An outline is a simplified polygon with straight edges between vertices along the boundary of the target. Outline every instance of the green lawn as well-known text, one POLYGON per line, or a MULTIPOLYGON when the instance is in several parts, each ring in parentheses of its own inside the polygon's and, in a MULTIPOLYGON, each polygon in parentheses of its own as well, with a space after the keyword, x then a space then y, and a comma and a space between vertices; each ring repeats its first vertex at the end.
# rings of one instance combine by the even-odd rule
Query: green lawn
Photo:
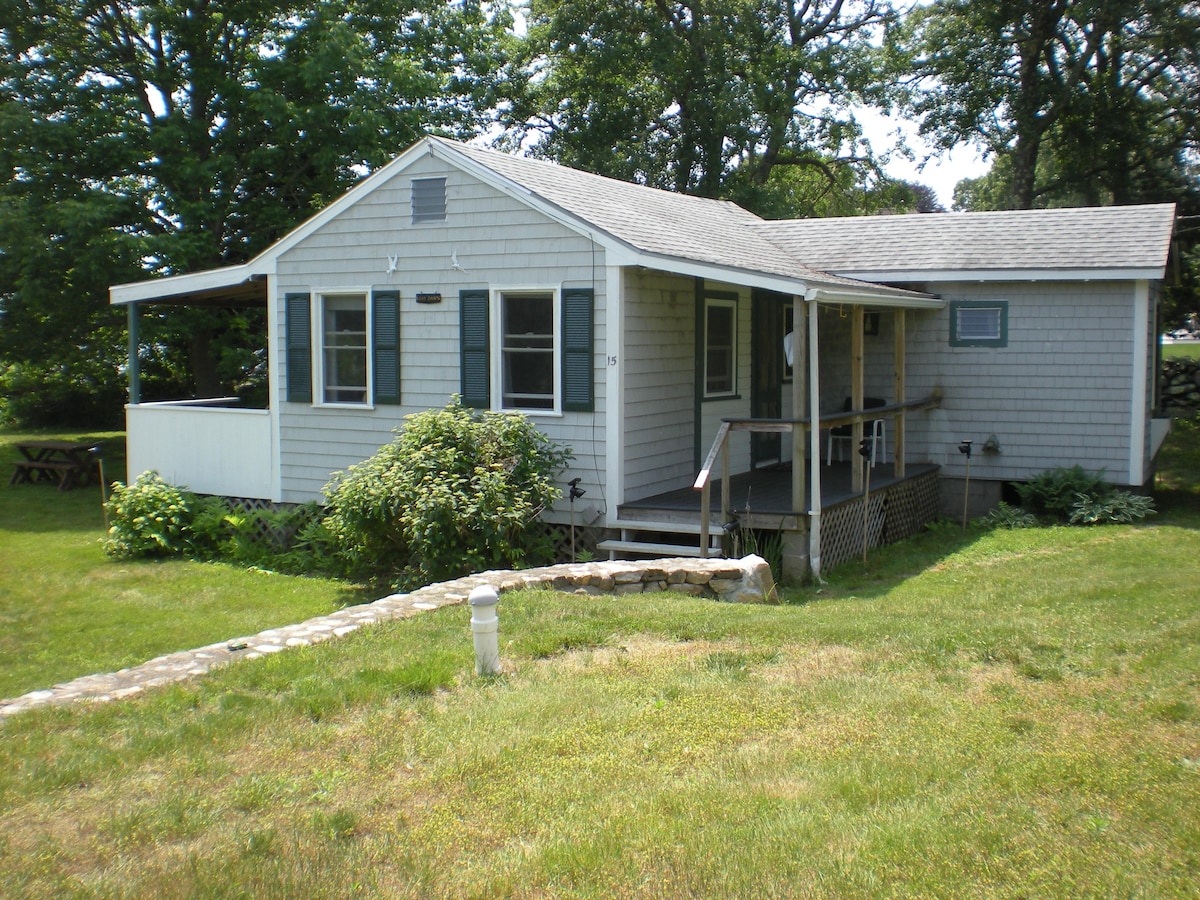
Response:
POLYGON ((137 700, 93 708, 34 710, 0 724, 0 896, 197 897, 1194 897, 1200 872, 1200 611, 1194 562, 1200 553, 1194 460, 1195 425, 1176 429, 1159 475, 1166 512, 1142 526, 984 532, 945 525, 830 574, 829 585, 790 593, 783 606, 731 606, 668 595, 591 598, 540 593, 505 595, 500 607, 504 676, 486 681, 473 676, 468 610, 459 607, 366 629, 339 641, 250 661, 137 700))
MULTIPOLYGON (((284 578, 222 565, 177 561, 114 563, 103 554, 104 527, 100 487, 61 492, 48 484, 8 485, 17 441, 35 436, 0 431, 0 659, 0 697, 11 697, 87 674, 116 670, 163 654, 309 618, 364 599, 358 590, 329 580, 284 578)), ((124 434, 87 435, 103 439, 106 480, 124 479, 124 434)), ((35 437, 78 438, 78 434, 42 434, 35 437)))
POLYGON ((1164 358, 1183 357, 1200 357, 1200 342, 1185 342, 1187 343, 1165 344, 1162 345, 1162 353, 1164 358))

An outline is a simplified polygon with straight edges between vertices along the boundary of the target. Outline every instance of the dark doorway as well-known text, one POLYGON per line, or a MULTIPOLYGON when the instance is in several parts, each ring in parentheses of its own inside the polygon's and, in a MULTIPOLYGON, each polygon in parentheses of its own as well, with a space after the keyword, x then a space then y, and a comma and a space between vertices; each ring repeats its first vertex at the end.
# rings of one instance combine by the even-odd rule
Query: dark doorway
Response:
MULTIPOLYGON (((777 419, 782 417, 782 387, 784 371, 783 346, 785 311, 792 301, 788 295, 757 289, 752 294, 751 400, 751 417, 777 419)), ((781 462, 781 434, 773 434, 751 433, 751 466, 756 467, 781 462)))

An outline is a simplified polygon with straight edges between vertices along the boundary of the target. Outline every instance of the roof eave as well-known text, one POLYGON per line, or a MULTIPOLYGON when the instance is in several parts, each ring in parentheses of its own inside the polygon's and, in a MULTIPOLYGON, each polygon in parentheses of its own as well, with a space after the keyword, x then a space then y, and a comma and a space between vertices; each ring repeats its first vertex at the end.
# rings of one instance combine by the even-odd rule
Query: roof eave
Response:
POLYGON ((767 290, 790 295, 813 296, 818 302, 862 304, 867 306, 898 307, 919 309, 944 307, 944 301, 915 292, 893 289, 873 290, 871 285, 863 284, 860 288, 826 285, 814 280, 731 267, 645 252, 634 252, 612 259, 613 264, 636 266, 683 276, 700 278, 723 283, 767 290))
POLYGON ((1051 282, 1160 280, 1164 277, 1166 267, 1122 267, 1118 268, 1029 269, 931 269, 919 270, 873 269, 869 270, 830 268, 831 273, 847 278, 877 283, 918 283, 972 281, 977 282, 1021 282, 1036 281, 1051 282))
POLYGON ((211 294, 223 291, 238 293, 243 286, 261 281, 269 275, 271 270, 255 261, 240 265, 111 286, 109 290, 109 305, 125 305, 142 302, 185 302, 200 295, 211 294))

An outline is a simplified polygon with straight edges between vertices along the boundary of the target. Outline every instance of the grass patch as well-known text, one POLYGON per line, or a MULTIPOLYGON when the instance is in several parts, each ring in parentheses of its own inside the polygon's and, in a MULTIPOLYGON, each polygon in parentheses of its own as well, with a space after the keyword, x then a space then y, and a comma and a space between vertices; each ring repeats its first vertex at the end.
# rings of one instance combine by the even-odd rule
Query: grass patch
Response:
POLYGON ((1179 358, 1195 358, 1200 357, 1200 341, 1188 342, 1168 344, 1162 344, 1162 355, 1164 359, 1179 358))
POLYGON ((252 660, 115 705, 36 709, 0 723, 0 896, 604 897, 1193 896, 1200 877, 1200 610, 1192 565, 1200 550, 1194 481, 1184 478, 1197 434, 1191 424, 1172 433, 1160 469, 1159 494, 1174 500, 1146 525, 985 531, 944 525, 829 573, 826 585, 786 593, 783 606, 729 605, 671 595, 588 597, 541 592, 506 593, 500 604, 503 676, 475 678, 468 610, 456 606, 358 631, 344 639, 252 660))
POLYGON ((582 897, 1192 896, 1200 871, 1199 775, 1200 615, 1191 571, 1175 563, 1200 553, 1200 532, 1169 524, 966 533, 915 577, 899 580, 894 559, 870 574, 844 567, 822 589, 790 594, 786 606, 736 606, 669 595, 591 598, 535 592, 505 595, 500 606, 503 677, 475 678, 467 610, 458 607, 365 629, 341 641, 253 660, 131 702, 96 708, 34 710, 6 722, 0 754, 0 893, 7 895, 582 897))
MULTIPOLYGON (((7 485, 7 476, 19 455, 13 444, 34 435, 0 432, 0 469, 6 476, 0 484, 0 649, 0 697, 12 697, 86 674, 116 670, 167 653, 310 618, 364 599, 358 589, 333 581, 288 578, 217 564, 204 564, 181 560, 113 563, 103 553, 104 524, 99 486, 61 493, 49 484, 7 485)), ((87 435, 103 439, 106 478, 113 480, 124 478, 124 434, 87 435)), ((40 434, 44 437, 75 439, 77 434, 40 434)))

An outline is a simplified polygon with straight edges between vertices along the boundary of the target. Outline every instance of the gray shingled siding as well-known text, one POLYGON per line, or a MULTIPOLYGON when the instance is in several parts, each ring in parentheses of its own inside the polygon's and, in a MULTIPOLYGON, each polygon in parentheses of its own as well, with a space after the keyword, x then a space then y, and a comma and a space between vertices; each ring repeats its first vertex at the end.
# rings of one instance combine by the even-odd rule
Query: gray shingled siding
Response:
POLYGON ((625 385, 624 408, 625 498, 631 501, 664 490, 665 486, 684 487, 694 478, 695 310, 695 284, 693 279, 640 269, 625 271, 625 385))
POLYGON ((463 288, 589 286, 595 288, 595 412, 533 417, 545 434, 572 447, 576 458, 567 477, 581 476, 591 504, 599 506, 604 495, 598 484, 604 471, 603 427, 605 404, 604 351, 605 291, 603 250, 529 207, 431 157, 424 157, 389 183, 372 192, 280 258, 275 303, 277 340, 282 334, 282 297, 291 291, 396 289, 401 293, 401 405, 374 409, 324 408, 282 402, 282 384, 275 387, 280 413, 280 455, 284 501, 299 501, 317 496, 331 474, 367 457, 392 438, 392 431, 407 413, 444 406, 459 388, 458 295, 463 288), (411 224, 411 177, 447 176, 447 222, 411 224), (417 292, 440 292, 443 300, 434 306, 415 303, 417 292), (387 274, 388 257, 399 255, 397 272, 387 274), (452 252, 467 272, 452 268, 452 252))
POLYGON ((1127 481, 1130 437, 1133 285, 1128 283, 993 284, 930 284, 926 288, 949 300, 1008 300, 1008 346, 1000 348, 949 347, 949 311, 909 314, 908 386, 911 396, 921 396, 940 386, 944 395, 941 408, 913 416, 909 431, 910 459, 937 463, 946 477, 963 477, 965 459, 956 449, 960 440, 972 439, 977 452, 992 433, 997 437, 1002 451, 996 455, 974 453, 971 477, 1017 481, 1050 467, 1079 464, 1091 471, 1104 469, 1113 481, 1127 481))

